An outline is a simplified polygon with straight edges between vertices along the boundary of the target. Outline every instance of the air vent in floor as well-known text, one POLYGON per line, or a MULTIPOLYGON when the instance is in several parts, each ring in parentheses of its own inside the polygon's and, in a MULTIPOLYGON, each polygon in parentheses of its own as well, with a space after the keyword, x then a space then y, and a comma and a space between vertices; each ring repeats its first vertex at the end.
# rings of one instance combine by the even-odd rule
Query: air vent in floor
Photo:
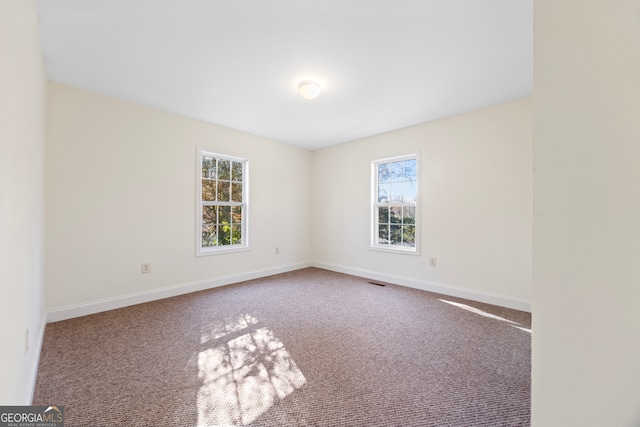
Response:
POLYGON ((383 287, 387 285, 378 282, 370 281, 367 283, 374 285, 383 287))

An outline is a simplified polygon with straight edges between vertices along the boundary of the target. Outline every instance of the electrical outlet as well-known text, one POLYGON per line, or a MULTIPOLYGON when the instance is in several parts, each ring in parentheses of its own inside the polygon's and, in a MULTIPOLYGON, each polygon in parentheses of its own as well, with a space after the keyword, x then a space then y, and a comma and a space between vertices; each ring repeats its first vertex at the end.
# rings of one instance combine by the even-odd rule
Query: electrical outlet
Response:
POLYGON ((432 267, 436 267, 437 263, 436 257, 431 257, 429 260, 429 265, 432 267))
POLYGON ((279 247, 275 247, 275 254, 278 255, 280 254, 280 249, 279 247))
POLYGON ((25 356, 27 355, 29 348, 29 330, 30 329, 26 328, 25 333, 24 352, 25 356))
POLYGON ((151 273, 151 264, 149 263, 142 263, 141 266, 141 274, 151 273))

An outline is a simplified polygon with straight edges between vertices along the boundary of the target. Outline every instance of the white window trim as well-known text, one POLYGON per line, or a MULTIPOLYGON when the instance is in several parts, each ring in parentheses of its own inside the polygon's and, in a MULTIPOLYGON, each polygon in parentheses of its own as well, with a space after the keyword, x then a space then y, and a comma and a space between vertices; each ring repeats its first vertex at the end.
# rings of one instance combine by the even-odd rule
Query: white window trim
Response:
MULTIPOLYGON (((225 254, 250 250, 249 243, 249 160, 245 158, 223 154, 218 151, 198 146, 196 153, 196 192, 195 215, 196 219, 195 224, 195 256, 203 256, 225 254), (242 187, 244 206, 242 229, 242 244, 230 245, 211 247, 202 247, 202 156, 209 156, 221 159, 244 163, 242 187)), ((229 201, 229 205, 235 205, 235 204, 229 201)))
POLYGON ((370 236, 370 245, 369 250, 383 252, 419 256, 420 254, 421 236, 420 231, 421 227, 420 210, 420 170, 421 166, 420 153, 416 152, 411 154, 401 155, 386 158, 371 160, 371 179, 370 236), (403 246, 380 245, 376 243, 378 230, 378 213, 377 209, 378 203, 377 201, 378 197, 377 187, 378 179, 378 164, 404 160, 409 159, 416 159, 416 192, 415 215, 415 236, 416 240, 415 247, 411 248, 403 246))

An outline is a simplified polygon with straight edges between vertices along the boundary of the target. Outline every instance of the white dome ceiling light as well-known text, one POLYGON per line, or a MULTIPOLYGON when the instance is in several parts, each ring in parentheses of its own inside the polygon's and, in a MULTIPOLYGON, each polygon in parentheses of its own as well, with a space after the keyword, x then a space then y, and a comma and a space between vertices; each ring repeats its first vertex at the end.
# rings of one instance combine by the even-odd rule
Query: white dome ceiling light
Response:
POLYGON ((298 86, 300 95, 304 98, 309 100, 314 99, 319 96, 321 89, 319 83, 309 80, 305 80, 300 82, 298 86))

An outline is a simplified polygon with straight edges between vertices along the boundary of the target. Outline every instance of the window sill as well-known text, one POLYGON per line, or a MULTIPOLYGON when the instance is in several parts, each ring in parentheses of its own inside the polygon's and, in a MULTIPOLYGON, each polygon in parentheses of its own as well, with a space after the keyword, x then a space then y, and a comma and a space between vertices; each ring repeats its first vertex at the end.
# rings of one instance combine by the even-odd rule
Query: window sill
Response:
POLYGON ((219 255, 232 253, 249 251, 251 249, 247 246, 234 246, 236 247, 222 248, 219 247, 215 248, 206 248, 200 249, 196 251, 196 256, 202 256, 219 255))
POLYGON ((418 248, 411 248, 411 249, 400 247, 395 247, 391 248, 386 246, 369 246, 369 250, 373 251, 391 253, 406 255, 419 256, 420 252, 418 248))

